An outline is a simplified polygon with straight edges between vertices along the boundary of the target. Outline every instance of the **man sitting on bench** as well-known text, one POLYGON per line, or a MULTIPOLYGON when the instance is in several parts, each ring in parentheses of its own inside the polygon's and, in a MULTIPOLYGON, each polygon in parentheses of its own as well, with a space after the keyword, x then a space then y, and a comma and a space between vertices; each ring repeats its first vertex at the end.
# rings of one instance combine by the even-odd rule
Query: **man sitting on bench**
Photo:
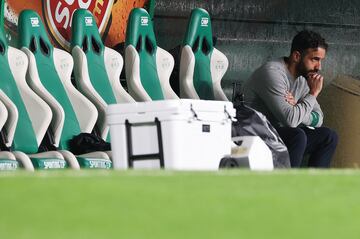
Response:
POLYGON ((319 73, 322 61, 325 57, 328 45, 322 37, 316 32, 304 30, 298 33, 294 38, 292 42, 290 56, 281 58, 267 62, 255 71, 249 79, 244 85, 243 89, 245 100, 250 106, 264 114, 276 128, 287 147, 290 155, 291 167, 301 167, 304 155, 309 154, 308 166, 313 167, 326 168, 330 166, 331 160, 336 148, 338 139, 335 131, 325 127, 321 127, 323 120, 323 113, 317 101, 317 98, 321 91, 323 86, 323 76, 319 73))

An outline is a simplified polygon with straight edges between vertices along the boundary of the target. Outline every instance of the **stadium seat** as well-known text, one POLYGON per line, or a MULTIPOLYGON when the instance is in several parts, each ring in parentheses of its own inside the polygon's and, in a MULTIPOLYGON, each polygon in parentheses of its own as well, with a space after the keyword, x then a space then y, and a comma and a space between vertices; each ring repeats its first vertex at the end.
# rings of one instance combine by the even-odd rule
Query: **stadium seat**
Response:
MULTIPOLYGON (((16 107, 18 115, 18 119, 15 132, 13 136, 13 141, 7 140, 9 145, 13 149, 12 153, 24 168, 31 170, 38 168, 42 169, 63 168, 67 167, 67 164, 63 157, 60 153, 55 151, 39 152, 39 146, 44 136, 51 121, 52 115, 51 110, 48 105, 31 90, 27 84, 25 78, 28 65, 28 61, 26 55, 21 51, 12 47, 8 46, 5 36, 4 30, 0 28, 0 70, 2 77, 0 83, 0 88, 10 101, 16 107)), ((15 110, 10 108, 14 116, 16 116, 15 110)), ((9 124, 15 124, 10 122, 9 124)))
POLYGON ((169 99, 178 99, 178 97, 172 89, 169 82, 169 78, 174 66, 174 59, 168 52, 157 46, 152 20, 146 10, 141 8, 134 8, 131 12, 128 21, 125 46, 125 69, 128 88, 131 95, 138 101, 145 101, 169 99))
POLYGON ((200 8, 196 8, 192 12, 189 20, 185 37, 183 41, 183 45, 180 62, 180 94, 181 98, 227 101, 228 100, 221 87, 221 80, 228 68, 228 61, 225 55, 218 50, 213 45, 213 39, 210 16, 206 10, 200 8))
POLYGON ((97 119, 98 114, 95 106, 72 85, 71 80, 71 74, 73 67, 73 60, 70 54, 62 50, 53 47, 46 33, 46 31, 40 17, 35 11, 29 10, 25 10, 20 13, 18 26, 21 50, 27 55, 29 62, 27 81, 30 86, 51 108, 53 115, 50 131, 54 138, 54 145, 58 147, 59 151, 69 163, 71 167, 76 169, 80 166, 86 168, 111 168, 111 162, 107 154, 103 152, 94 152, 83 155, 79 155, 76 157, 69 151, 70 147, 70 140, 75 136, 81 133, 91 133, 97 119))
POLYGON ((100 36, 96 22, 93 16, 88 10, 83 9, 79 9, 74 12, 72 23, 72 28, 71 51, 74 61, 74 72, 76 84, 78 88, 96 107, 99 113, 97 124, 100 134, 103 139, 107 139, 109 128, 106 123, 106 108, 108 104, 135 102, 133 98, 127 93, 120 83, 120 75, 123 65, 123 60, 120 54, 112 49, 105 47, 100 36))

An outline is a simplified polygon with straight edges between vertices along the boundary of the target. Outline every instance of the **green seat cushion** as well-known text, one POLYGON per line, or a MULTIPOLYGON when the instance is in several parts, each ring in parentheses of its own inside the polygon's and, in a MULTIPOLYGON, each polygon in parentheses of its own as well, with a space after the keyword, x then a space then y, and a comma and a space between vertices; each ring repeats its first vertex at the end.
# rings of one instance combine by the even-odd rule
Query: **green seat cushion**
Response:
POLYGON ((153 100, 163 100, 164 97, 160 83, 157 70, 156 57, 157 45, 155 35, 154 33, 152 20, 146 10, 142 8, 134 8, 131 12, 128 21, 126 36, 126 41, 125 43, 126 47, 130 45, 134 47, 137 51, 139 56, 140 62, 140 79, 143 87, 151 98, 153 100))
POLYGON ((193 79, 193 83, 196 91, 200 98, 200 99, 211 100, 215 100, 214 94, 212 78, 211 74, 210 67, 211 56, 214 48, 213 45, 212 33, 210 16, 206 10, 199 8, 197 8, 192 11, 188 24, 185 36, 183 43, 183 47, 187 45, 191 47, 195 57, 195 63, 193 79))
POLYGON ((92 14, 88 10, 82 9, 77 9, 73 15, 72 26, 72 30, 71 49, 76 46, 80 47, 84 52, 86 56, 87 60, 89 77, 93 87, 102 98, 107 104, 115 104, 116 100, 111 87, 106 70, 104 60, 104 51, 105 47, 100 36, 96 22, 92 14))
POLYGON ((41 83, 46 89, 57 101, 62 107, 65 113, 64 125, 60 140, 59 149, 69 149, 69 140, 81 132, 79 123, 69 98, 56 70, 54 63, 53 55, 54 49, 47 35, 46 31, 39 15, 34 11, 30 10, 26 10, 21 12, 18 25, 19 33, 19 47, 25 47, 32 51, 35 57, 38 71, 41 83))

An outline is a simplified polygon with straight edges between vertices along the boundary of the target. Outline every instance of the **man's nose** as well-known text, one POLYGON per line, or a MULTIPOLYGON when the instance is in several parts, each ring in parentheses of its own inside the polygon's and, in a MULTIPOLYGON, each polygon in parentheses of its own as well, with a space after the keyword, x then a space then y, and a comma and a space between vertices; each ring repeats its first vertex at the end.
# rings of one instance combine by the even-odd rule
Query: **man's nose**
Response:
POLYGON ((315 70, 320 71, 322 67, 321 62, 318 62, 315 66, 315 70))

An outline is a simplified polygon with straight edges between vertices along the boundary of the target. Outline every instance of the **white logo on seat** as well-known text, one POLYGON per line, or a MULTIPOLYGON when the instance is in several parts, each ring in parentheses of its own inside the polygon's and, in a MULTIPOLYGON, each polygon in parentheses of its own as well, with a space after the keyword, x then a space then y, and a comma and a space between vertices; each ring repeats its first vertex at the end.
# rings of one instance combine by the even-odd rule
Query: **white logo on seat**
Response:
POLYGON ((22 56, 17 56, 16 58, 15 65, 19 67, 20 66, 24 66, 25 64, 24 60, 22 56))
POLYGON ((112 58, 111 61, 111 66, 112 68, 116 68, 120 66, 120 63, 117 58, 112 58))
POLYGON ((149 17, 143 16, 141 18, 141 26, 148 26, 149 19, 147 18, 149 17))
POLYGON ((31 17, 30 19, 32 27, 39 27, 39 21, 38 17, 31 17))
POLYGON ((93 26, 93 21, 92 17, 85 17, 85 25, 88 26, 93 26))
POLYGON ((225 67, 225 65, 224 61, 218 60, 217 62, 216 60, 215 69, 219 71, 223 71, 225 67))
POLYGON ((202 19, 201 17, 201 26, 205 27, 209 27, 208 26, 209 19, 207 17, 203 17, 202 19))
POLYGON ((163 61, 162 62, 161 65, 163 69, 168 69, 170 66, 171 65, 170 60, 169 58, 165 58, 161 60, 163 61))

